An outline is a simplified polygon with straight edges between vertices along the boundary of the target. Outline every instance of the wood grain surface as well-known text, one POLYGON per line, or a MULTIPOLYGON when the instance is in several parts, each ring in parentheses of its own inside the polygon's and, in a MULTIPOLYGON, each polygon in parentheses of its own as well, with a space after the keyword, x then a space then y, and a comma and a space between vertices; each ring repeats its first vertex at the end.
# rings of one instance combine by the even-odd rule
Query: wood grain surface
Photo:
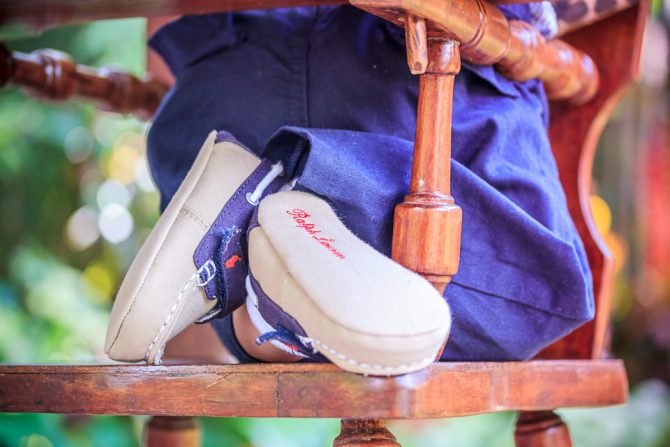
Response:
POLYGON ((432 39, 428 40, 424 29, 423 36, 413 45, 408 47, 408 59, 411 64, 416 52, 411 50, 413 46, 427 48, 426 72, 420 76, 420 83, 414 148, 409 190, 403 202, 395 206, 392 247, 392 258, 402 265, 422 275, 442 293, 454 274, 458 271, 462 222, 462 211, 452 198, 450 186, 452 119, 454 78, 460 70, 461 65, 458 44, 452 40, 432 39))
POLYGON ((0 411, 82 414, 249 417, 308 417, 357 419, 380 418, 442 418, 508 410, 547 410, 559 407, 597 406, 623 403, 627 397, 627 382, 622 362, 615 360, 601 361, 537 361, 518 363, 439 363, 419 372, 393 378, 366 377, 345 372, 330 364, 216 365, 133 366, 30 366, 10 365, 0 366, 0 411))

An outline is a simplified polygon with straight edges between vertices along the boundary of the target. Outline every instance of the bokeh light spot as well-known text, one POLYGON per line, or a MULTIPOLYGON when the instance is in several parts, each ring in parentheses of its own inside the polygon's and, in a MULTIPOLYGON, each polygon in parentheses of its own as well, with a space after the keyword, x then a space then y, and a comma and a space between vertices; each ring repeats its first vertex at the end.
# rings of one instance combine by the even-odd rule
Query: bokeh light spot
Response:
POLYGON ((53 447, 53 444, 45 437, 39 434, 32 434, 25 439, 25 443, 21 443, 27 447, 53 447))
POLYGON ((627 259, 628 251, 628 245, 626 241, 619 235, 615 233, 611 232, 604 237, 605 242, 611 252, 614 259, 614 269, 615 275, 622 271, 627 259))
POLYGON ((97 190, 96 199, 99 208, 102 209, 111 204, 117 204, 125 207, 130 203, 131 195, 127 187, 118 181, 110 179, 103 182, 97 190))
POLYGON ((146 158, 142 157, 137 163, 135 169, 136 182, 140 189, 146 192, 152 192, 156 190, 156 188, 153 182, 151 175, 149 171, 147 162, 146 158))
POLYGON ((70 248, 77 250, 84 250, 93 244, 100 236, 96 222, 98 217, 96 211, 89 207, 81 207, 71 215, 66 224, 66 239, 70 248))
POLYGON ((73 163, 79 163, 87 159, 93 151, 94 145, 94 137, 88 129, 84 127, 75 127, 66 134, 63 145, 66 156, 73 163))
POLYGON ((610 231, 612 220, 612 214, 608 204, 600 196, 592 195, 590 198, 590 203, 591 209, 598 232, 603 236, 606 236, 610 231))
POLYGON ((93 301, 99 302, 101 303, 109 300, 114 290, 114 276, 105 266, 98 263, 93 263, 86 268, 82 274, 82 278, 88 286, 94 289, 91 295, 93 301))
POLYGON ((135 180, 135 167, 138 161, 141 157, 141 153, 136 147, 128 145, 123 145, 114 150, 108 162, 108 169, 109 177, 125 184, 129 184, 135 180))
POLYGON ((134 223, 132 217, 126 208, 118 204, 113 203, 104 207, 98 217, 98 228, 103 238, 109 242, 115 244, 119 243, 127 239, 132 233, 134 223))

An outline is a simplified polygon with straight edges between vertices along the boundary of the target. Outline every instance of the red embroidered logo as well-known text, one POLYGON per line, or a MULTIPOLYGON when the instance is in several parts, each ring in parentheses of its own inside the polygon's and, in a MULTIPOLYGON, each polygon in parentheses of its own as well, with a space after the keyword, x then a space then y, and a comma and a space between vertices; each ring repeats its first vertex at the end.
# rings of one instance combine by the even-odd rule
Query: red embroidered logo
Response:
POLYGON ((237 255, 233 255, 232 257, 228 259, 225 263, 225 268, 228 269, 233 268, 236 264, 237 262, 241 260, 241 259, 242 258, 237 255))
POLYGON ((306 220, 312 216, 300 209, 286 210, 296 223, 298 227, 304 229, 313 239, 326 248, 339 259, 345 259, 345 256, 330 244, 336 240, 318 236, 321 232, 314 223, 310 223, 306 220))

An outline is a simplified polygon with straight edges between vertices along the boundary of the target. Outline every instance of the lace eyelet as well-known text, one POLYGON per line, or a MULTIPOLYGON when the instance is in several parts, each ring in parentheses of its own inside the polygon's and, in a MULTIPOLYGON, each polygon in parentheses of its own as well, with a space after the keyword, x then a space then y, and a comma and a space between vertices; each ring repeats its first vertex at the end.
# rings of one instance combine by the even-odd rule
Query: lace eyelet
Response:
POLYGON ((256 201, 252 200, 252 193, 247 193, 245 196, 248 203, 255 207, 256 206, 258 206, 259 202, 260 201, 256 201))

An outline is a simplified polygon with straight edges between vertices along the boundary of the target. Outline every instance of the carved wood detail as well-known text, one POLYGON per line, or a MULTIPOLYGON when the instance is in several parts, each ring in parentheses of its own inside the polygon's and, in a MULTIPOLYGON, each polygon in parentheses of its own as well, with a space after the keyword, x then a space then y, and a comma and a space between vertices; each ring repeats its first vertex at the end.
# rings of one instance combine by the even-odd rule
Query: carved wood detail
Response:
POLYGON ((350 420, 346 419, 341 421, 341 432, 338 437, 334 440, 333 447, 401 447, 391 432, 387 429, 383 420, 370 419, 356 420, 350 420))
POLYGON ((202 443, 202 436, 200 427, 197 419, 193 417, 173 417, 155 416, 150 419, 146 425, 143 442, 144 447, 199 447, 202 443))
POLYGON ((105 68, 96 69, 76 64, 67 54, 53 50, 39 50, 29 54, 18 52, 11 53, 0 45, 0 86, 8 83, 26 88, 30 94, 40 99, 53 100, 64 100, 75 96, 92 100, 103 110, 125 113, 134 113, 143 118, 148 118, 153 115, 167 89, 163 83, 153 80, 150 76, 141 80, 129 74, 105 68))
POLYGON ((431 38, 428 42, 428 62, 425 74, 421 75, 414 151, 409 191, 403 202, 395 207, 392 252, 393 259, 408 268, 422 275, 442 293, 459 267, 462 212, 450 194, 451 134, 454 76, 460 71, 460 60, 458 44, 451 40, 431 38))
POLYGON ((572 447, 572 443, 568 428, 558 415, 551 411, 545 412, 521 412, 517 421, 515 433, 515 443, 516 447, 572 447))
POLYGON ((536 29, 529 25, 516 21, 509 22, 495 5, 484 0, 350 0, 353 5, 390 21, 400 26, 406 26, 408 16, 427 19, 429 36, 454 39, 460 43, 462 59, 478 64, 497 64, 501 72, 509 78, 522 81, 537 77, 543 81, 549 98, 555 100, 568 100, 575 104, 582 104, 592 98, 598 87, 599 78, 596 66, 588 55, 558 40, 546 42, 536 29))
POLYGON ((406 45, 408 65, 412 74, 417 75, 424 74, 428 66, 428 51, 427 38, 426 23, 425 19, 417 17, 409 14, 406 19, 406 45))

